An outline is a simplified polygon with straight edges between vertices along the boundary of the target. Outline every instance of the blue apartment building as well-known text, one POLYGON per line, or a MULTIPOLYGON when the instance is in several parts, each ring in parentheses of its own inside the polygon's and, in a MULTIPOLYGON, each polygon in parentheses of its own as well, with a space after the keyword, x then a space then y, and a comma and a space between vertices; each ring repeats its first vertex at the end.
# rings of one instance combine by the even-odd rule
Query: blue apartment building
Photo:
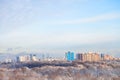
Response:
POLYGON ((67 51, 69 52, 65 53, 66 60, 69 61, 74 61, 74 52, 67 51))

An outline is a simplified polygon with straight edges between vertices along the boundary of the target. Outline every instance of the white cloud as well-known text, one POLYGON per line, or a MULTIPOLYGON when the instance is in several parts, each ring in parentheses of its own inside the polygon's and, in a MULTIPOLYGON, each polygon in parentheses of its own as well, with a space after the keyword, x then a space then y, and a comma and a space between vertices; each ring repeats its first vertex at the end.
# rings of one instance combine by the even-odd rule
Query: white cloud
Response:
POLYGON ((23 33, 19 32, 11 32, 13 33, 6 34, 1 36, 0 44, 7 47, 8 46, 14 46, 12 47, 23 46, 21 47, 26 46, 26 47, 33 46, 41 46, 39 47, 47 46, 45 47, 54 46, 60 46, 69 45, 67 44, 72 45, 77 45, 84 44, 82 45, 87 44, 87 45, 90 44, 102 43, 106 42, 115 41, 119 38, 115 35, 113 35, 98 33, 99 34, 89 33, 90 34, 84 33, 85 34, 79 33, 70 33, 58 34, 60 35, 56 34, 43 34, 45 35, 41 34, 34 34, 22 32, 23 33))
POLYGON ((78 24, 87 23, 91 23, 103 21, 112 20, 116 19, 120 19, 120 13, 106 13, 108 14, 104 14, 96 16, 95 16, 88 18, 84 18, 72 20, 59 21, 58 23, 58 21, 54 22, 51 22, 51 24, 78 24))

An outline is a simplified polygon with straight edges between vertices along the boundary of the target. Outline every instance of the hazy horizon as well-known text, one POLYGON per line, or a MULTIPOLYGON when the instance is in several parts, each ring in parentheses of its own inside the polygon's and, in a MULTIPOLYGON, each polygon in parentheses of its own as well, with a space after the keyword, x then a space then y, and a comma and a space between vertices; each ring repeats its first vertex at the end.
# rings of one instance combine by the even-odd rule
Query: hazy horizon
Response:
POLYGON ((90 52, 88 51, 95 52, 106 53, 115 56, 120 56, 120 38, 119 34, 120 30, 120 1, 118 0, 56 0, 5 0, 0 0, 0 53, 17 53, 25 51, 49 53, 58 54, 58 55, 63 54, 67 51, 80 52, 90 52))

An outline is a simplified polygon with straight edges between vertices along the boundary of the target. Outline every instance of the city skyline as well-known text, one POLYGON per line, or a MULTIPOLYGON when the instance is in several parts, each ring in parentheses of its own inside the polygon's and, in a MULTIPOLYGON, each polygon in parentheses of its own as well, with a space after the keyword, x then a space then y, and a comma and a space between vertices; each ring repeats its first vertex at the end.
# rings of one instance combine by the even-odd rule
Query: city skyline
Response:
POLYGON ((86 52, 90 51, 93 52, 108 53, 114 56, 120 56, 120 38, 119 34, 120 30, 120 4, 119 6, 120 1, 116 0, 85 0, 57 0, 59 1, 53 0, 34 0, 36 1, 30 0, 1 0, 0 3, 0 53, 6 53, 10 52, 17 53, 25 51, 26 49, 37 52, 37 51, 47 53, 51 53, 60 55, 65 53, 67 51, 82 52, 86 52), (16 51, 13 49, 17 49, 16 51))

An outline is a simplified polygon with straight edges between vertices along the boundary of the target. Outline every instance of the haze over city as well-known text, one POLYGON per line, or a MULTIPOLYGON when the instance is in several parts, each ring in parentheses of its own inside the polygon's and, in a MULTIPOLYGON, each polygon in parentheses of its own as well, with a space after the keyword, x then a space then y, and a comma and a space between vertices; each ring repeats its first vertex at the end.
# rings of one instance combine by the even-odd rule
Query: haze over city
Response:
POLYGON ((89 52, 87 51, 105 53, 115 56, 119 56, 120 58, 120 34, 119 36, 120 28, 120 1, 118 0, 0 0, 0 53, 17 53, 25 51, 41 52, 55 54, 59 55, 63 54, 67 51, 82 52, 89 52))

